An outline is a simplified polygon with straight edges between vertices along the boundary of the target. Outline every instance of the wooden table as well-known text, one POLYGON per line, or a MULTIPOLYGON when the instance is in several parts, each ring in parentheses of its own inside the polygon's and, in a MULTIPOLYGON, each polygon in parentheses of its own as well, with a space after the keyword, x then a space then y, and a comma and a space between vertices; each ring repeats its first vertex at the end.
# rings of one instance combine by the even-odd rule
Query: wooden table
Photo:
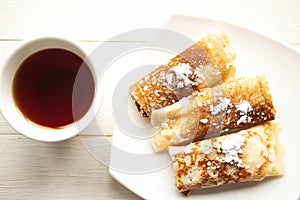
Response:
MULTIPOLYGON (((289 44, 300 51, 300 0, 266 0, 262 1, 256 0, 212 0, 208 1, 194 0, 177 1, 169 0, 164 1, 114 0, 109 1, 85 0, 66 1, 55 0, 51 1, 37 0, 0 0, 0 62, 24 39, 38 34, 53 35, 66 35, 81 41, 83 47, 91 51, 104 41, 117 34, 137 28, 160 28, 169 17, 176 14, 199 16, 224 20, 271 36, 289 44)), ((0 199, 140 199, 109 176, 107 167, 95 160, 86 150, 78 137, 60 143, 43 143, 29 139, 15 132, 0 115, 0 199)), ((93 127, 89 127, 84 134, 86 135, 93 134, 93 127)), ((108 131, 108 135, 112 134, 108 131)))

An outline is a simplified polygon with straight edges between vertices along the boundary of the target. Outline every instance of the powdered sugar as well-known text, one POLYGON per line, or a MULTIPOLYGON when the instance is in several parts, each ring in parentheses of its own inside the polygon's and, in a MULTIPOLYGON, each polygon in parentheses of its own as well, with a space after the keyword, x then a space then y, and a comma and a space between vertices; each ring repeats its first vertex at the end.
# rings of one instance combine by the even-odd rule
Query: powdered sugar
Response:
POLYGON ((190 86, 196 85, 196 83, 190 80, 189 77, 190 75, 191 77, 192 73, 190 65, 185 63, 181 63, 176 66, 172 68, 172 70, 175 74, 178 81, 177 87, 179 88, 183 88, 185 85, 185 87, 190 86))
POLYGON ((238 110, 242 113, 246 114, 251 111, 253 110, 252 106, 250 105, 248 101, 243 100, 238 106, 237 104, 237 110, 238 110))
POLYGON ((253 111, 253 109, 251 105, 250 105, 248 101, 243 100, 238 106, 237 104, 237 110, 241 112, 240 113, 241 116, 237 122, 237 125, 240 125, 242 123, 250 123, 252 121, 252 117, 247 115, 250 113, 248 112, 253 111))
POLYGON ((219 98, 220 103, 215 106, 212 106, 211 109, 211 113, 214 115, 216 115, 226 110, 230 104, 230 100, 227 98, 219 98))
POLYGON ((172 84, 173 78, 173 74, 167 74, 166 76, 167 84, 170 85, 172 84))
POLYGON ((192 147, 193 149, 193 144, 190 144, 186 146, 184 152, 185 154, 189 154, 193 152, 192 147))
POLYGON ((242 162, 243 161, 239 158, 239 154, 243 153, 242 149, 241 148, 244 143, 245 138, 241 135, 237 134, 235 135, 231 135, 231 136, 226 138, 219 147, 217 151, 221 153, 225 154, 224 162, 232 164, 236 162, 237 166, 241 166, 242 162))
POLYGON ((213 149, 211 140, 204 140, 201 145, 201 152, 203 152, 205 154, 209 154, 212 150, 213 149))
POLYGON ((244 116, 241 116, 237 122, 237 125, 240 125, 242 123, 250 123, 252 121, 252 117, 246 115, 242 115, 244 116))
POLYGON ((205 81, 205 77, 203 75, 201 71, 201 68, 199 67, 194 70, 194 75, 195 73, 197 83, 201 83, 205 81))
POLYGON ((202 119, 199 120, 199 121, 204 124, 206 124, 208 121, 208 119, 204 118, 202 119))
POLYGON ((189 64, 187 63, 179 63, 177 66, 173 67, 170 71, 166 76, 167 85, 172 87, 174 90, 174 86, 176 89, 182 89, 182 88, 195 86, 199 84, 199 82, 203 82, 204 81, 204 77, 203 76, 199 70, 193 70, 189 64), (176 84, 175 87, 173 84, 175 83, 176 84))

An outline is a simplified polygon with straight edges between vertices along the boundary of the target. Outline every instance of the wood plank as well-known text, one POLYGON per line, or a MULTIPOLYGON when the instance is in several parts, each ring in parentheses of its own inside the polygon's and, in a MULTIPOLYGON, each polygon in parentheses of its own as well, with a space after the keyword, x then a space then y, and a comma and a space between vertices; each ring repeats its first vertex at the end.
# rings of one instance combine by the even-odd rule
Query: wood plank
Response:
POLYGON ((34 0, 0 0, 0 23, 2 28, 0 30, 0 38, 23 38, 30 37, 37 34, 61 34, 84 40, 105 40, 117 34, 137 28, 154 27, 158 28, 162 26, 171 15, 178 14, 198 16, 202 16, 220 19, 245 26, 253 29, 276 37, 287 42, 292 43, 299 42, 300 19, 300 2, 297 0, 269 0, 252 2, 252 0, 227 0, 221 1, 217 0, 213 0, 205 2, 192 0, 186 1, 175 1, 169 0, 163 1, 157 0, 149 1, 129 0, 125 1, 119 0, 106 1, 90 0, 82 0, 74 1, 70 0, 60 1, 57 0, 49 2, 34 0))
POLYGON ((86 150, 80 141, 78 137, 72 139, 67 141, 56 143, 44 143, 31 140, 19 135, 4 136, 0 136, 0 149, 1 153, 0 162, 0 199, 92 199, 140 199, 114 180, 108 173, 108 168, 94 159, 86 150))

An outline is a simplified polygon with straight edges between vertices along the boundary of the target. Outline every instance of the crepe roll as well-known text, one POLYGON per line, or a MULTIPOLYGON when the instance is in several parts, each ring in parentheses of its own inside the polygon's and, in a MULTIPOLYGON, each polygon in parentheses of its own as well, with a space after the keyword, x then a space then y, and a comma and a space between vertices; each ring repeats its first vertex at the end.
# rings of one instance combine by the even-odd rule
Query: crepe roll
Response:
POLYGON ((216 28, 215 30, 190 47, 170 60, 167 64, 160 66, 137 82, 130 87, 129 91, 141 115, 145 117, 149 117, 152 109, 158 109, 170 105, 200 89, 217 85, 222 83, 234 77, 235 73, 235 67, 233 63, 235 57, 235 53, 229 43, 226 33, 220 28, 216 28))
POLYGON ((151 121, 154 126, 158 127, 157 133, 153 139, 153 146, 155 151, 160 151, 170 145, 182 145, 202 137, 209 137, 213 133, 218 135, 248 128, 261 123, 275 119, 275 115, 276 111, 273 105, 272 97, 270 93, 266 78, 262 75, 240 78, 222 84, 215 87, 196 92, 174 104, 158 110, 153 110, 151 117, 151 121))
POLYGON ((279 138, 279 127, 277 123, 273 122, 268 122, 248 129, 218 137, 195 142, 183 147, 170 147, 169 151, 172 161, 177 187, 179 192, 186 192, 194 189, 211 187, 234 183, 238 183, 250 181, 260 181, 266 177, 271 176, 279 176, 284 174, 284 167, 281 159, 282 153, 279 138))

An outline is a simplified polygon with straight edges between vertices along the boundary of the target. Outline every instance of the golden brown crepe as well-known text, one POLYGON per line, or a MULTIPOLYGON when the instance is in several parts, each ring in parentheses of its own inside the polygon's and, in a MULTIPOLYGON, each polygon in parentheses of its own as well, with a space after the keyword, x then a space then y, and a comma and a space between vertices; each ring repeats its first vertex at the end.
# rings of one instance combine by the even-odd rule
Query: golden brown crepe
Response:
POLYGON ((188 97, 182 99, 178 102, 167 107, 152 111, 151 121, 154 126, 160 127, 156 135, 153 140, 153 146, 156 152, 162 150, 170 145, 181 145, 213 133, 227 133, 248 128, 261 123, 275 119, 275 110, 267 82, 264 76, 260 75, 259 76, 239 78, 214 87, 210 88, 194 93, 188 97))
POLYGON ((195 142, 183 147, 169 147, 169 152, 171 156, 175 175, 176 183, 179 192, 186 192, 194 189, 201 188, 211 187, 234 183, 239 183, 249 181, 259 181, 269 176, 278 176, 284 173, 281 157, 282 151, 278 138, 279 134, 279 127, 277 123, 273 122, 267 122, 265 123, 239 132, 205 140, 195 142))
POLYGON ((160 66, 130 87, 129 91, 141 115, 145 117, 149 117, 152 109, 158 109, 173 104, 182 98, 192 94, 195 90, 199 90, 203 88, 210 87, 220 84, 232 78, 235 74, 235 67, 233 63, 235 57, 235 53, 229 44, 227 36, 223 30, 219 28, 218 28, 187 49, 173 58, 166 64, 160 66))

